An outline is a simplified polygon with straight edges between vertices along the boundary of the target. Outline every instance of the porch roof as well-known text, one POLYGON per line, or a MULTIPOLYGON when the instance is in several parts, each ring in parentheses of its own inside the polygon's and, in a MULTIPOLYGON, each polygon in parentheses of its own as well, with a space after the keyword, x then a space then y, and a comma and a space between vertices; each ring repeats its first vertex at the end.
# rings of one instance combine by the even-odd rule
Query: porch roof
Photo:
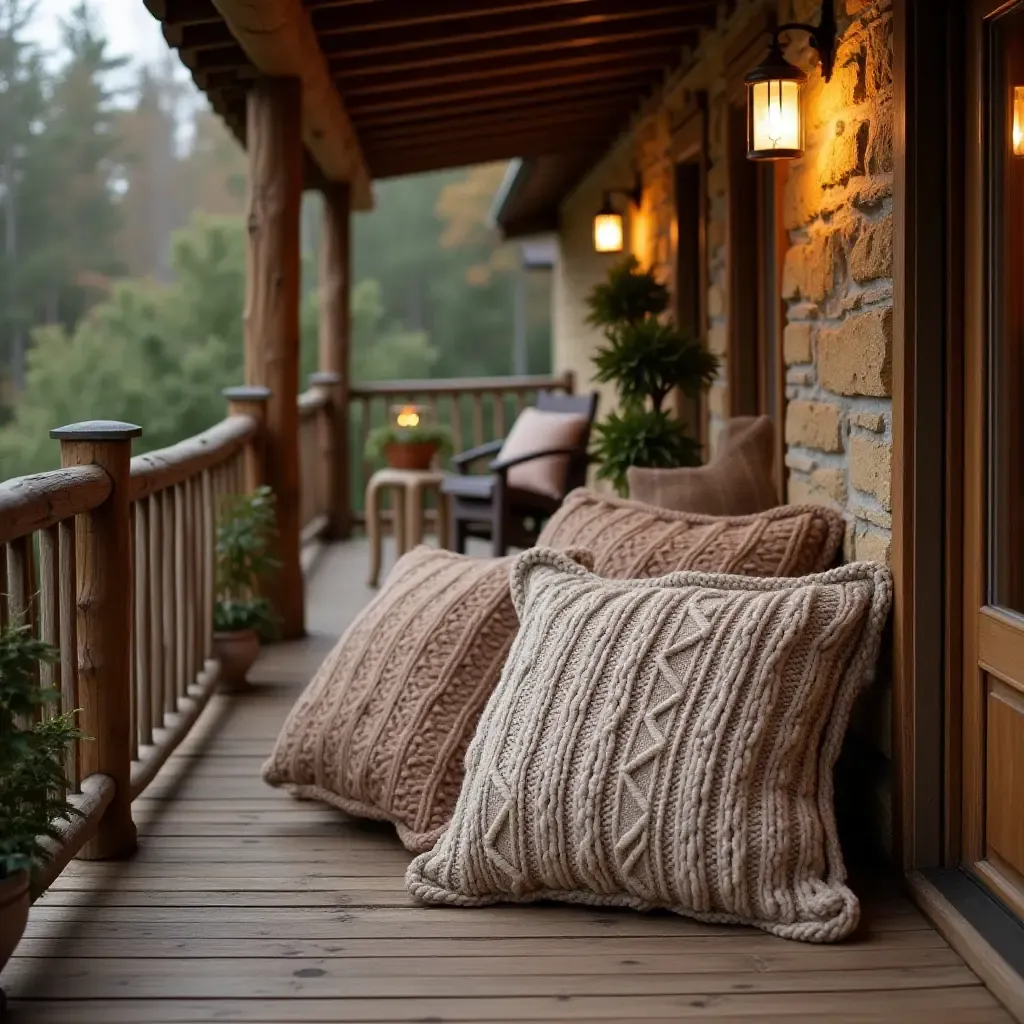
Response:
POLYGON ((197 83, 244 144, 246 85, 261 75, 296 76, 303 82, 303 135, 308 155, 307 182, 315 185, 317 177, 353 182, 356 206, 370 206, 370 180, 518 157, 533 161, 530 188, 564 189, 604 150, 648 92, 681 61, 685 46, 696 43, 700 30, 714 25, 716 0, 260 0, 144 0, 197 83))

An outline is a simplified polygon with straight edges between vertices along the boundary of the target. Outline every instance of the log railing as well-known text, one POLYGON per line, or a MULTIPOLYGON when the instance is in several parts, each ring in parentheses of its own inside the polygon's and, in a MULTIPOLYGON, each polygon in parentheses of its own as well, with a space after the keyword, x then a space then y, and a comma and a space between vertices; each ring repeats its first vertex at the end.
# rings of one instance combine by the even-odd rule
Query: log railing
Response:
POLYGON ((362 504, 366 486, 376 466, 365 455, 366 442, 371 430, 388 422, 392 405, 411 404, 425 407, 432 421, 450 429, 454 451, 459 451, 504 437, 519 413, 534 401, 538 391, 561 391, 572 394, 574 387, 573 375, 569 373, 559 376, 465 378, 377 382, 357 385, 350 390, 352 437, 350 452, 352 462, 351 489, 354 505, 353 520, 362 521, 362 504))
POLYGON ((299 396, 300 519, 303 545, 313 541, 325 532, 328 524, 328 490, 330 475, 334 468, 326 459, 333 459, 333 452, 326 446, 330 436, 329 415, 331 411, 330 395, 325 391, 315 387, 299 396))
POLYGON ((129 855, 137 845, 130 807, 192 727, 217 684, 218 666, 213 657, 215 523, 222 501, 257 484, 262 434, 262 399, 249 393, 231 404, 232 415, 208 431, 168 448, 130 459, 131 442, 142 430, 128 424, 89 421, 52 432, 61 442, 62 469, 0 483, 0 617, 5 625, 18 621, 59 650, 58 662, 39 666, 40 681, 59 695, 48 714, 79 709, 79 725, 86 738, 68 752, 69 800, 81 814, 59 824, 59 838, 47 841, 49 859, 36 874, 35 890, 44 891, 74 856, 101 860, 129 855), (238 414, 239 401, 249 411, 238 414))

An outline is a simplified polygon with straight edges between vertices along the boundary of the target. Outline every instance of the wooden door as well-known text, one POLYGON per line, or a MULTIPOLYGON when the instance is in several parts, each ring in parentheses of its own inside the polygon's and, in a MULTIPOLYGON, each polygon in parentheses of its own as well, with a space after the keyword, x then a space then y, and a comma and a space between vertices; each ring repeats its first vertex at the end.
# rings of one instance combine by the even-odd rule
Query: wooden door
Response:
POLYGON ((972 0, 968 37, 968 102, 966 190, 967 272, 965 304, 964 651, 962 718, 962 857, 965 867, 1018 916, 1024 916, 1024 409, 1024 156, 1014 156, 1013 98, 1015 85, 1024 89, 1024 2, 972 0))

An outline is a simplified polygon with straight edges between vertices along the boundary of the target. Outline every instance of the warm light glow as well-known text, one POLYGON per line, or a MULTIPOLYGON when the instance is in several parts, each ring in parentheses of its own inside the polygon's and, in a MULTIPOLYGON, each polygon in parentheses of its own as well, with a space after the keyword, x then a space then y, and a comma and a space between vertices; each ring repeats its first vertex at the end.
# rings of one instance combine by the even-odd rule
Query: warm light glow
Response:
POLYGON ((620 213, 609 213, 601 212, 594 217, 594 246, 596 251, 600 253, 617 253, 623 250, 623 219, 620 213))
POLYGON ((798 81, 773 80, 752 84, 750 101, 752 105, 750 151, 767 158, 774 151, 789 151, 786 155, 803 149, 800 99, 801 85, 798 81))
POLYGON ((415 406, 404 406, 398 413, 396 419, 397 426, 406 428, 419 426, 420 422, 420 415, 415 406))
POLYGON ((1024 86, 1016 86, 1014 90, 1012 134, 1012 145, 1014 156, 1024 156, 1024 86))

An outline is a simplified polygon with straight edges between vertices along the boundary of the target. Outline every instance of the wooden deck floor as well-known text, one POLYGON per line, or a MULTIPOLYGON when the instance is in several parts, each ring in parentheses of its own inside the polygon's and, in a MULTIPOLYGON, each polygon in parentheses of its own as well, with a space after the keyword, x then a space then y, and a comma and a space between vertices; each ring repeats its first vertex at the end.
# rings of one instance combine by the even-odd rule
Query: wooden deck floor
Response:
POLYGON ((262 784, 258 772, 290 704, 336 636, 366 600, 364 546, 355 544, 330 550, 310 582, 310 639, 273 649, 259 667, 254 695, 213 701, 197 731, 136 806, 142 849, 128 864, 75 864, 33 910, 28 934, 1 979, 12 999, 11 1021, 27 1024, 164 1024, 224 1021, 283 1022, 700 1021, 804 1020, 994 1024, 1011 1020, 970 971, 904 897, 884 888, 865 899, 865 924, 857 940, 835 947, 809 947, 739 928, 705 926, 678 918, 562 907, 441 909, 416 906, 401 881, 408 858, 389 829, 359 824, 319 805, 298 803, 262 784))

